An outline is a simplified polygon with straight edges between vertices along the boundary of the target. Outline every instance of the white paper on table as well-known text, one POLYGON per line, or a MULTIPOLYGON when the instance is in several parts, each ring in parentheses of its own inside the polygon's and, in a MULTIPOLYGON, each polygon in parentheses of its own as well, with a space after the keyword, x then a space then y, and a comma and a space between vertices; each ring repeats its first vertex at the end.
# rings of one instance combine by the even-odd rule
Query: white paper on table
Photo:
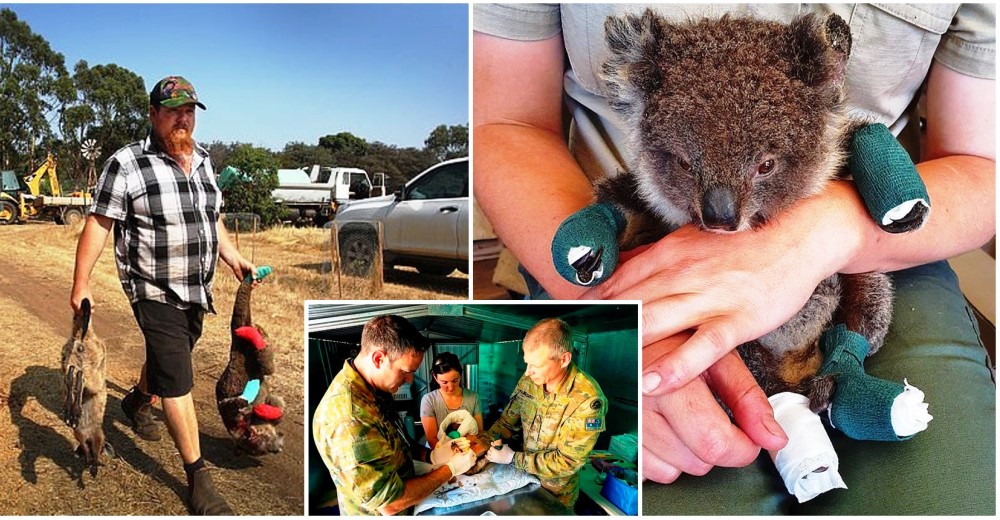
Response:
POLYGON ((474 475, 460 475, 456 477, 456 484, 445 483, 427 498, 416 505, 414 514, 436 507, 452 507, 508 493, 512 491, 533 483, 540 483, 538 478, 514 467, 513 465, 489 464, 483 471, 474 475))

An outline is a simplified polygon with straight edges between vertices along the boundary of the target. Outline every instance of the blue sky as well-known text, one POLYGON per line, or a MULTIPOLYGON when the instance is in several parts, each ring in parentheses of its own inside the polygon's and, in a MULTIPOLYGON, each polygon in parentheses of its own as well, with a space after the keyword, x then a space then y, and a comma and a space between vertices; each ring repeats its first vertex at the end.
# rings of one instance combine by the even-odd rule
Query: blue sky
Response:
POLYGON ((370 141, 421 148, 429 132, 438 124, 468 124, 468 8, 466 4, 419 5, 277 4, 171 4, 165 5, 5 4, 64 56, 68 71, 82 58, 91 66, 116 62, 144 78, 147 90, 164 75, 179 74, 191 81, 208 110, 199 114, 195 136, 199 141, 248 142, 278 151, 293 140, 315 145, 321 136, 346 131, 370 141))

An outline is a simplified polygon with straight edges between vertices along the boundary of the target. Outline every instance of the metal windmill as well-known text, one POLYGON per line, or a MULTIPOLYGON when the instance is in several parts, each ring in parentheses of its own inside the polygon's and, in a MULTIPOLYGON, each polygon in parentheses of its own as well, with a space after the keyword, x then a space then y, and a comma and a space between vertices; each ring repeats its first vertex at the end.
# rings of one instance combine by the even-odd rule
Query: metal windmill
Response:
POLYGON ((81 149, 84 158, 88 160, 88 165, 87 178, 88 176, 87 187, 88 191, 92 188, 96 186, 96 170, 95 163, 100 154, 100 148, 97 144, 95 139, 88 139, 83 142, 81 149))

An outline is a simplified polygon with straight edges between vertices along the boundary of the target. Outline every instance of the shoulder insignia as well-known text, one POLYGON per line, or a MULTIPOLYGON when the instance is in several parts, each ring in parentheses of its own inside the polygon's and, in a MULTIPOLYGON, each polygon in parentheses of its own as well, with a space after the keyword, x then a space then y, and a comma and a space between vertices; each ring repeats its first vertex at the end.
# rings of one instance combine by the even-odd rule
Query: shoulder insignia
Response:
POLYGON ((590 431, 600 430, 602 423, 602 418, 588 418, 585 422, 585 430, 590 431))
POLYGON ((601 399, 596 399, 592 401, 591 406, 592 409, 597 410, 601 409, 601 408, 603 404, 601 399))

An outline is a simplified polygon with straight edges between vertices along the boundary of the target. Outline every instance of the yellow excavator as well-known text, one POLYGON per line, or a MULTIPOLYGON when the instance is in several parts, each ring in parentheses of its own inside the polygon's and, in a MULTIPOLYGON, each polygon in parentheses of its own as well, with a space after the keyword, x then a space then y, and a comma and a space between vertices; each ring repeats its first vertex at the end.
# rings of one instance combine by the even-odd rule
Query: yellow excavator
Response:
POLYGON ((89 192, 74 192, 64 196, 60 187, 56 171, 56 160, 50 152, 45 161, 37 170, 23 177, 23 186, 14 171, 0 171, 0 180, 2 180, 2 191, 0 191, 0 225, 22 222, 32 218, 51 217, 59 224, 71 225, 83 219, 93 201, 89 192), (47 179, 50 195, 42 195, 42 181, 47 179))

